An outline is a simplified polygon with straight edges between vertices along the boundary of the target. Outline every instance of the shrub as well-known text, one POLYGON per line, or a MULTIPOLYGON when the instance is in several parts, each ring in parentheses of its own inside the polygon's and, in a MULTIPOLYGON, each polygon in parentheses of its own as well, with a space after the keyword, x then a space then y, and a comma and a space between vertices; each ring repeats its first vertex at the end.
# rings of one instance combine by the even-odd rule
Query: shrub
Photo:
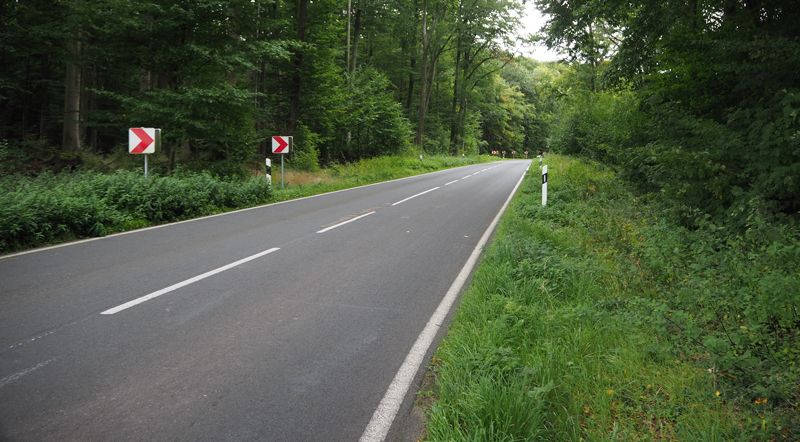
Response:
POLYGON ((548 141, 548 149, 555 153, 582 156, 613 165, 619 164, 625 147, 635 145, 637 138, 637 127, 639 123, 634 96, 626 92, 607 92, 596 94, 581 94, 567 100, 558 116, 554 118, 551 127, 551 135, 548 141))
POLYGON ((109 175, 84 171, 56 175, 45 173, 33 178, 18 176, 5 177, 0 184, 0 251, 7 251, 49 243, 63 239, 102 235, 130 228, 179 220, 268 202, 272 193, 263 179, 217 179, 206 173, 186 172, 178 176, 145 178, 141 173, 118 171, 109 175))

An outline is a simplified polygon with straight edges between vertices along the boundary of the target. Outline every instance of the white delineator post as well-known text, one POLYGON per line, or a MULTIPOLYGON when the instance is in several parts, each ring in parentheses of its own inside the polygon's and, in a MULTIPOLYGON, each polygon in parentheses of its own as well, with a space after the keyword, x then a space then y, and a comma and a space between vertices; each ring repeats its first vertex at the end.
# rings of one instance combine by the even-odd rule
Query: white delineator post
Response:
POLYGON ((542 205, 546 207, 547 201, 547 165, 544 165, 542 169, 542 205))

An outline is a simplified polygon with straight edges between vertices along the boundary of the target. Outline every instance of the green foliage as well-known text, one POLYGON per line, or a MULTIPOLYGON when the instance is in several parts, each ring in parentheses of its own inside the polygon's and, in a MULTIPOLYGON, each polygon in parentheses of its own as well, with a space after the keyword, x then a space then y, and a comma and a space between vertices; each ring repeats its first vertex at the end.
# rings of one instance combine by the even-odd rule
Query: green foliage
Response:
MULTIPOLYGON (((194 1, 164 0, 109 0, 60 2, 28 0, 0 3, 0 49, 5 63, 0 68, 0 96, 5 100, 0 112, 0 139, 7 140, 4 157, 35 173, 80 165, 80 151, 91 151, 94 166, 109 163, 118 146, 127 144, 126 131, 133 126, 162 128, 162 150, 150 158, 160 173, 188 169, 223 176, 241 176, 254 156, 268 156, 268 138, 279 134, 303 138, 301 125, 316 137, 314 148, 299 150, 293 158, 296 167, 308 170, 335 162, 402 153, 409 148, 416 111, 425 113, 426 153, 477 153, 501 142, 518 151, 543 142, 542 118, 534 114, 534 93, 494 88, 503 69, 513 58, 503 47, 510 47, 521 4, 515 0, 464 3, 432 2, 428 7, 429 46, 425 78, 421 78, 421 3, 404 0, 355 2, 350 20, 339 2, 284 3, 267 0, 194 1), (73 154, 59 153, 64 123, 66 74, 81 71, 68 114, 80 114, 74 131, 80 140, 70 144, 73 154), (34 143, 48 148, 33 154, 34 143), (423 84, 428 92, 421 99, 419 92, 423 84), (350 41, 344 39, 349 25, 350 41)), ((517 72, 526 84, 536 84, 525 77, 528 65, 517 72)))
POLYGON ((123 135, 130 126, 158 127, 162 129, 162 153, 169 156, 169 168, 173 167, 176 158, 189 163, 199 163, 213 174, 227 176, 244 175, 243 165, 255 150, 256 135, 253 120, 256 114, 252 104, 255 98, 252 86, 241 80, 252 67, 251 57, 268 53, 279 58, 289 56, 278 42, 270 45, 235 38, 236 34, 245 30, 248 25, 239 18, 229 16, 238 8, 253 8, 242 2, 234 2, 225 7, 217 3, 204 1, 185 4, 168 1, 141 2, 135 5, 121 0, 105 0, 116 5, 113 13, 90 8, 94 17, 92 32, 106 44, 91 46, 88 57, 108 57, 125 65, 133 63, 142 68, 136 76, 130 75, 125 79, 134 90, 104 87, 98 87, 96 91, 105 101, 109 109, 95 111, 92 116, 107 129, 123 135), (114 46, 124 47, 124 59, 113 50, 114 46))
POLYGON ((187 172, 179 176, 145 178, 141 172, 118 171, 109 175, 87 172, 65 173, 57 175, 46 173, 33 178, 18 176, 5 176, 0 182, 0 252, 50 243, 71 238, 98 236, 151 224, 157 224, 215 213, 221 211, 251 206, 267 202, 272 194, 263 179, 240 180, 236 179, 220 180, 209 175, 187 172))
POLYGON ((756 199, 771 215, 796 217, 800 206, 800 186, 796 177, 800 169, 800 127, 796 118, 800 103, 800 79, 791 73, 800 68, 800 9, 798 2, 780 1, 762 3, 716 0, 700 3, 670 1, 656 2, 580 2, 564 5, 546 0, 536 3, 551 15, 546 31, 547 42, 577 51, 586 46, 587 23, 612 25, 618 50, 601 76, 606 85, 632 91, 632 100, 607 102, 607 93, 582 101, 587 108, 576 107, 581 100, 568 102, 553 141, 561 151, 587 156, 619 167, 623 175, 651 191, 663 191, 664 195, 683 207, 684 223, 691 228, 694 209, 700 209, 714 217, 714 222, 730 224, 741 232, 746 228, 744 219, 725 219, 756 199), (604 100, 612 109, 602 107, 604 100), (622 105, 622 113, 613 109, 622 105))
POLYGON ((8 140, 2 139, 0 142, 0 174, 10 174, 22 169, 28 158, 22 150, 12 148, 8 140))
MULTIPOLYGON (((757 208, 751 206, 747 230, 743 236, 733 234, 698 212, 697 230, 692 231, 668 226, 662 221, 642 232, 643 239, 636 257, 643 263, 649 276, 661 290, 654 291, 644 283, 640 290, 646 296, 641 305, 656 314, 654 324, 662 335, 670 335, 676 344, 693 353, 709 358, 714 372, 725 379, 728 392, 749 401, 765 398, 779 406, 797 406, 797 384, 800 379, 800 336, 797 332, 800 321, 796 306, 800 305, 800 264, 797 259, 800 230, 797 226, 774 224, 762 218, 757 208)), ((796 432, 798 422, 790 423, 796 432)))
POLYGON ((401 107, 393 98, 392 85, 385 75, 372 68, 367 68, 350 75, 350 87, 341 108, 333 111, 336 115, 335 122, 337 128, 334 143, 338 148, 332 157, 350 161, 360 158, 400 154, 410 147, 411 125, 407 118, 403 115, 401 107))
POLYGON ((0 51, 3 61, 0 71, 0 100, 4 103, 0 107, 0 139, 8 140, 10 149, 22 148, 19 144, 34 135, 49 144, 49 138, 61 136, 61 126, 48 103, 57 103, 63 99, 63 88, 53 87, 52 83, 63 80, 64 66, 68 52, 65 45, 79 21, 65 2, 55 2, 43 0, 33 0, 21 2, 0 2, 0 51))
POLYGON ((294 136, 294 146, 295 150, 292 154, 292 158, 290 162, 291 167, 298 170, 313 172, 320 170, 318 147, 320 140, 319 135, 312 132, 304 125, 300 124, 296 136, 294 136))
MULTIPOLYGON (((735 159, 744 162, 737 169, 742 168, 744 177, 752 177, 752 191, 765 200, 774 202, 775 206, 774 210, 786 213, 796 213, 800 211, 800 122, 797 117, 800 110, 800 87, 790 90, 784 89, 764 97, 765 105, 759 108, 738 108, 730 113, 727 126, 739 128, 740 143, 746 147, 735 159)), ((800 50, 800 45, 795 46, 800 50)))
POLYGON ((637 120, 636 103, 634 97, 628 93, 605 92, 596 94, 578 94, 565 100, 562 108, 553 121, 548 142, 548 150, 558 153, 583 156, 611 164, 620 163, 621 148, 635 142, 637 120))
POLYGON ((241 166, 254 150, 255 134, 250 122, 252 94, 227 82, 205 88, 198 86, 180 88, 176 91, 165 89, 153 90, 136 97, 126 97, 111 93, 106 95, 119 99, 123 106, 124 114, 123 118, 113 118, 119 122, 118 130, 122 132, 129 126, 149 126, 162 128, 162 147, 165 153, 179 152, 185 148, 181 145, 186 144, 186 155, 196 152, 196 158, 213 169, 217 162, 229 161, 240 166, 238 170, 217 170, 224 175, 242 175, 241 166))
MULTIPOLYGON (((734 225, 735 219, 728 219, 726 210, 736 201, 742 202, 743 191, 748 185, 746 178, 740 172, 747 165, 738 161, 747 161, 742 140, 727 127, 710 120, 695 118, 674 107, 661 106, 652 113, 659 120, 649 127, 649 133, 640 133, 638 138, 648 140, 639 145, 627 144, 621 150, 621 161, 624 176, 649 190, 658 191, 678 205, 693 209, 699 208, 714 216, 717 222, 725 222, 734 225)), ((691 226, 693 217, 687 213, 690 218, 684 223, 691 226)))
POLYGON ((524 124, 534 118, 535 109, 533 105, 526 103, 524 94, 516 87, 509 86, 502 77, 496 77, 494 87, 486 91, 487 95, 481 108, 483 138, 488 144, 488 150, 523 150, 526 132, 524 124))
POLYGON ((793 137, 793 119, 796 103, 793 93, 782 93, 776 103, 783 104, 775 109, 759 113, 761 121, 750 121, 749 129, 740 119, 749 114, 743 110, 731 114, 731 122, 738 121, 743 124, 724 124, 709 118, 698 118, 676 104, 651 104, 628 92, 606 92, 569 98, 554 121, 548 145, 555 152, 577 155, 601 161, 619 170, 622 177, 638 185, 643 191, 656 192, 666 201, 672 201, 675 213, 686 227, 696 228, 694 210, 701 210, 712 217, 715 223, 724 224, 743 234, 747 221, 742 209, 757 199, 767 217, 781 213, 796 214, 798 187, 795 178, 800 163, 782 155, 797 142, 793 137))
POLYGON ((760 217, 757 206, 750 209, 750 228, 745 236, 732 235, 698 212, 700 228, 692 231, 668 221, 670 208, 639 197, 630 186, 599 164, 547 155, 550 176, 548 206, 541 206, 539 173, 530 173, 499 225, 497 235, 471 282, 431 368, 437 378, 427 427, 429 440, 743 440, 792 440, 799 432, 797 387, 800 352, 799 320, 800 269, 797 258, 798 228, 779 227, 760 217))

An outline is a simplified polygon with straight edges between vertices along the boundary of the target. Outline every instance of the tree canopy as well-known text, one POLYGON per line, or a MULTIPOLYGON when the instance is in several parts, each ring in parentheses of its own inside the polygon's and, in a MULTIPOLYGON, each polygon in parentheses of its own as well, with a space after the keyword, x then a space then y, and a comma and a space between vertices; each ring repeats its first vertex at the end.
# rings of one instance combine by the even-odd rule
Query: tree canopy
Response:
POLYGON ((505 79, 508 70, 520 70, 513 40, 519 29, 520 0, 427 0, 232 0, 228 2, 168 0, 66 0, 62 1, 22 0, 0 4, 0 49, 4 62, 0 70, 0 139, 3 161, 23 169, 59 168, 79 164, 86 155, 110 156, 125 151, 128 127, 161 127, 163 136, 160 166, 169 172, 176 167, 200 168, 224 175, 241 174, 247 162, 270 154, 269 138, 274 135, 294 135, 296 148, 291 160, 304 167, 401 152, 414 147, 432 153, 483 153, 500 145, 513 150, 542 143, 543 137, 525 129, 527 123, 545 120, 541 96, 521 90, 522 85, 505 79))
POLYGON ((630 178, 651 189, 661 189, 678 200, 717 217, 730 216, 732 211, 746 215, 745 207, 757 207, 766 213, 796 214, 800 207, 800 127, 797 117, 800 94, 800 3, 790 0, 694 0, 640 1, 588 0, 565 2, 558 0, 537 0, 537 6, 550 16, 541 38, 550 46, 562 48, 583 69, 600 67, 588 88, 614 97, 578 99, 559 130, 564 136, 553 141, 566 152, 583 153, 616 164, 630 178), (607 119, 609 126, 599 127, 599 121, 607 119), (609 101, 630 100, 622 106, 609 101), (595 88, 594 79, 601 80, 601 88, 595 88))

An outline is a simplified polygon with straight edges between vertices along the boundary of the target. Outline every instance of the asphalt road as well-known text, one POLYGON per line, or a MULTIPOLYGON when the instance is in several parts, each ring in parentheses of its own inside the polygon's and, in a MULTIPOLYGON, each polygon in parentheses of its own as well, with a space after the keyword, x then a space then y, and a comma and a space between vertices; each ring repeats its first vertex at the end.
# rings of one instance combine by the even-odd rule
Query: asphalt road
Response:
MULTIPOLYGON (((338 192, 15 255, 0 256, 0 441, 180 440, 358 441, 411 347, 531 162, 512 161, 464 167, 338 192)), ((413 386, 399 410, 398 422, 412 407, 413 386)), ((424 365, 414 374, 419 381, 424 365)))

